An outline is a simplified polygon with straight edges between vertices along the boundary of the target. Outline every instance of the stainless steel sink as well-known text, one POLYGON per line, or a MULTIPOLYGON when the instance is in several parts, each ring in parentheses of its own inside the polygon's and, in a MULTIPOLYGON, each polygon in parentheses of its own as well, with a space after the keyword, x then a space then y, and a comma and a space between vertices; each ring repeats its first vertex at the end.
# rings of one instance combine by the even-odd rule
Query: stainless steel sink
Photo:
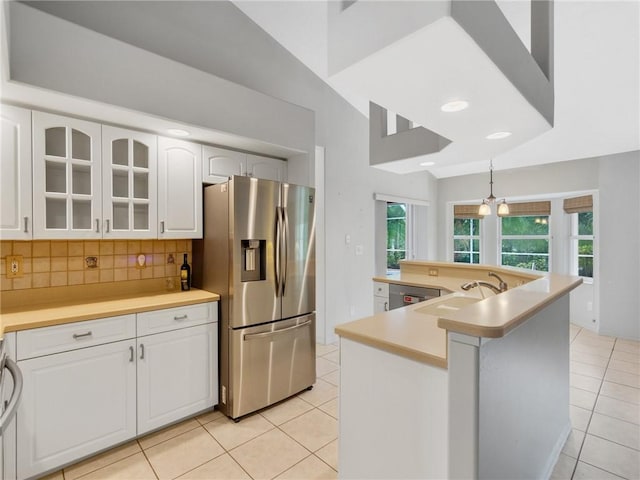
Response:
POLYGON ((420 313, 440 316, 448 313, 452 313, 467 306, 482 300, 482 298, 479 298, 467 296, 452 296, 415 309, 414 311, 420 313))

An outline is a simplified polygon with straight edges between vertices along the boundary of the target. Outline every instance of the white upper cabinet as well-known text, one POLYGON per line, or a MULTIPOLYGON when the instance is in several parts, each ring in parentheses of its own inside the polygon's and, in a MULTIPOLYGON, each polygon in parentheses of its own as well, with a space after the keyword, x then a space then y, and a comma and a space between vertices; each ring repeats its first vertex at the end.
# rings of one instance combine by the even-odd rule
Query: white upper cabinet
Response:
POLYGON ((203 146, 203 182, 208 184, 221 183, 226 181, 234 175, 247 176, 263 179, 285 182, 287 179, 287 166, 286 161, 209 146, 203 146))
POLYGON ((166 137, 158 137, 158 219, 159 223, 158 238, 202 238, 202 145, 166 137))
POLYGON ((157 136, 150 134, 108 126, 102 126, 102 142, 103 234, 103 238, 157 238, 157 136))
POLYGON ((235 175, 246 176, 246 154, 244 153, 204 145, 203 148, 203 182, 209 184, 222 183, 227 181, 231 177, 235 175))
POLYGON ((251 154, 247 154, 246 168, 247 176, 263 179, 285 182, 287 181, 287 165, 285 161, 251 154))
POLYGON ((20 240, 32 238, 32 182, 31 145, 31 111, 16 107, 3 105, 0 108, 1 133, 0 146, 1 150, 0 157, 0 239, 7 240, 20 240))
POLYGON ((100 161, 101 126, 95 123, 34 111, 33 116, 33 194, 34 238, 102 238, 102 205, 100 161))

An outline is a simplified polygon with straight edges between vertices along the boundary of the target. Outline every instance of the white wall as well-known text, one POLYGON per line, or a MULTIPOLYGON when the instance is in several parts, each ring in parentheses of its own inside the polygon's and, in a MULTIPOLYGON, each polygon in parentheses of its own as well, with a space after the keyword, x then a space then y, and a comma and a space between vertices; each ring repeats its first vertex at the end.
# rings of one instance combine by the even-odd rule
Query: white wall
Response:
POLYGON ((639 199, 640 195, 640 185, 638 181, 640 169, 640 151, 601 158, 599 171, 600 205, 600 273, 601 277, 600 298, 600 333, 627 338, 640 339, 640 299, 638 295, 640 256, 638 230, 640 219, 639 199))
MULTIPOLYGON (((596 267, 597 275, 592 294, 588 291, 591 286, 584 285, 572 295, 572 321, 584 326, 597 329, 601 334, 640 339, 640 305, 637 286, 640 282, 640 259, 638 252, 638 220, 640 216, 640 189, 638 180, 640 173, 640 151, 620 154, 494 172, 494 193, 498 198, 506 197, 510 201, 526 198, 538 198, 547 199, 577 192, 596 191, 595 219, 597 254, 596 267), (622 221, 620 215, 621 210, 628 215, 628 221, 622 221), (590 310, 588 302, 593 302, 590 310)), ((489 194, 489 177, 488 173, 447 178, 438 181, 438 260, 446 260, 451 236, 451 202, 478 202, 489 194)), ((552 221, 552 245, 562 245, 568 234, 568 218, 558 220, 557 216, 552 221)), ((497 264, 495 228, 495 216, 485 219, 485 230, 492 232, 487 246, 489 252, 484 261, 497 264)), ((568 266, 567 258, 555 258, 552 262, 553 271, 566 274, 568 266)), ((553 212, 561 211, 559 202, 555 199, 552 203, 553 212)), ((565 250, 553 248, 554 257, 565 250)))
MULTIPOLYGON (((29 32, 15 32, 26 52, 34 57, 12 58, 12 74, 24 82, 149 113, 170 116, 169 104, 180 118, 190 123, 211 126, 213 120, 234 126, 246 135, 253 131, 263 136, 266 130, 274 142, 303 143, 310 158, 314 156, 314 145, 308 145, 307 138, 315 138, 314 144, 325 148, 324 175, 324 232, 317 230, 324 237, 326 253, 323 279, 319 268, 317 281, 324 283, 326 298, 316 300, 323 303, 326 314, 325 339, 334 341, 333 325, 372 313, 372 278, 374 270, 374 191, 426 200, 435 205, 436 180, 428 173, 401 176, 369 167, 368 120, 233 5, 228 2, 69 2, 43 3, 37 7, 102 33, 98 34, 57 18, 22 5, 16 5, 17 9, 38 18, 38 29, 32 31, 28 21, 14 28, 30 28, 29 32), (277 108, 270 114, 262 107, 253 119, 251 105, 243 103, 240 111, 234 110, 233 99, 223 98, 231 89, 215 90, 225 79, 250 94, 252 89, 267 95, 257 95, 287 111, 278 99, 291 103, 291 110, 298 113, 300 106, 315 113, 315 125, 305 119, 296 126, 285 123, 277 108), (75 44, 84 44, 82 66, 72 64, 78 53, 75 44), (221 104, 222 108, 202 110, 202 98, 221 104), (190 83, 188 93, 179 87, 182 78, 198 78, 190 83), (111 65, 124 80, 119 85, 105 65, 111 65), (139 88, 154 80, 165 98, 152 88, 139 88), (141 65, 159 68, 152 79, 141 65), (92 68, 104 73, 107 84, 92 72, 92 68), (64 60, 69 69, 57 69, 58 60, 64 60), (357 244, 363 246, 363 255, 354 255, 357 244), (56 35, 44 35, 53 24, 56 35), (345 234, 351 235, 351 244, 345 245, 345 234), (296 128, 303 139, 295 142, 296 128), (42 45, 46 53, 35 51, 42 45), (123 41, 113 42, 107 35, 123 41)), ((435 256, 435 214, 428 219, 430 227, 426 241, 435 256)), ((310 164, 308 170, 295 168, 295 176, 313 178, 317 173, 310 164)))

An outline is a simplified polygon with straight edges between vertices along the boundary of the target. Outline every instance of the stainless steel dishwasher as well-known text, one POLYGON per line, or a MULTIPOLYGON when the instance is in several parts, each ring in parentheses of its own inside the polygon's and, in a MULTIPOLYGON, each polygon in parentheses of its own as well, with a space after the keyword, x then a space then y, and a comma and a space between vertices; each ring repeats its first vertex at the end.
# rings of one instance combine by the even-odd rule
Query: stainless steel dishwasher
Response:
POLYGON ((389 302, 390 310, 435 298, 440 296, 440 290, 438 289, 423 287, 408 286, 399 284, 395 284, 391 283, 389 287, 389 302))

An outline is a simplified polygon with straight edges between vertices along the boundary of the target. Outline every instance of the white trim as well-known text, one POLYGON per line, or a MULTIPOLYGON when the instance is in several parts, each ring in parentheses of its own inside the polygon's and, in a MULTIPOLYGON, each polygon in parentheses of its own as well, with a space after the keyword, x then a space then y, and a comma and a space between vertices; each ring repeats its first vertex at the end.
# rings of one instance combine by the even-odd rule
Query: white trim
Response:
POLYGON ((374 193, 374 200, 377 200, 387 202, 408 204, 415 205, 426 206, 430 206, 430 202, 428 201, 392 195, 380 193, 374 193))

